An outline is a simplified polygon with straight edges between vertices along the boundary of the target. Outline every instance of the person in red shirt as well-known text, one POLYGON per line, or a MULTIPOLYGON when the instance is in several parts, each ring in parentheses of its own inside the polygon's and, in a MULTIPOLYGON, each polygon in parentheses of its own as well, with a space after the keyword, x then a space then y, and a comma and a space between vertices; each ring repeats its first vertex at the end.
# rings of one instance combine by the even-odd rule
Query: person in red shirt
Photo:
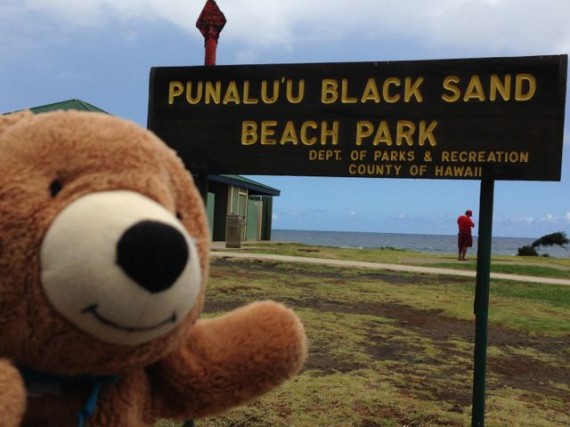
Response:
POLYGON ((457 220, 458 228, 459 228, 458 235, 458 260, 462 261, 466 261, 466 257, 467 249, 473 245, 472 233, 472 229, 475 225, 471 218, 472 216, 472 210, 467 210, 464 215, 459 216, 457 220))

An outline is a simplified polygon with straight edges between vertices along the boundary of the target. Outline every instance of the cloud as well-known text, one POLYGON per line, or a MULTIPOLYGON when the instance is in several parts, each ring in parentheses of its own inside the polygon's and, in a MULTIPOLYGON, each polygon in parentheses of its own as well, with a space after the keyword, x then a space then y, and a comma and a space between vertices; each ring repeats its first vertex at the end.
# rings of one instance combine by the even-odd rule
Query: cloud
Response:
POLYGON ((566 52, 570 46, 568 42, 570 32, 564 22, 570 13, 570 2, 553 0, 544 2, 508 0, 482 1, 463 1, 438 2, 435 13, 438 19, 431 19, 427 33, 432 42, 458 47, 467 47, 479 51, 526 52, 566 52))
POLYGON ((562 225, 570 223, 570 212, 567 212, 567 213, 561 216, 557 216, 549 213, 545 215, 542 219, 542 221, 551 224, 557 224, 562 225))
POLYGON ((543 219, 545 222, 552 223, 556 223, 560 220, 553 215, 549 213, 548 214, 547 213, 543 219))
MULTIPOLYGON (((326 0, 217 0, 228 21, 222 37, 244 45, 244 56, 253 57, 251 48, 279 48, 292 49, 298 44, 330 43, 348 36, 354 38, 355 48, 362 41, 376 41, 380 44, 389 38, 415 40, 429 49, 436 46, 460 50, 466 54, 477 52, 532 53, 556 53, 570 51, 570 27, 566 22, 570 12, 570 3, 566 0, 550 0, 543 2, 527 0, 410 0, 403 2, 371 0, 337 0, 333 2, 326 0)), ((195 37, 201 37, 195 27, 195 22, 206 1, 198 0, 84 0, 76 2, 65 0, 3 0, 3 14, 9 18, 15 18, 18 24, 6 25, 0 34, 16 31, 23 37, 37 36, 37 27, 28 24, 32 21, 64 31, 80 31, 85 28, 115 29, 117 23, 138 23, 161 21, 179 28, 195 37)))
POLYGON ((498 217, 494 218, 496 223, 503 226, 508 225, 531 225, 535 223, 536 219, 530 216, 506 216, 502 217, 498 217))
POLYGON ((66 0, 7 0, 14 4, 18 4, 27 12, 52 20, 69 28, 74 28, 78 30, 82 28, 122 23, 133 20, 164 20, 173 24, 193 28, 200 10, 199 2, 195 2, 176 0, 84 0, 76 2, 70 2, 66 0))
POLYGON ((523 215, 517 216, 502 216, 498 215, 494 217, 494 227, 496 230, 495 234, 507 236, 536 236, 548 234, 558 230, 562 230, 570 224, 570 211, 560 216, 552 213, 547 213, 539 217, 527 216, 523 215))

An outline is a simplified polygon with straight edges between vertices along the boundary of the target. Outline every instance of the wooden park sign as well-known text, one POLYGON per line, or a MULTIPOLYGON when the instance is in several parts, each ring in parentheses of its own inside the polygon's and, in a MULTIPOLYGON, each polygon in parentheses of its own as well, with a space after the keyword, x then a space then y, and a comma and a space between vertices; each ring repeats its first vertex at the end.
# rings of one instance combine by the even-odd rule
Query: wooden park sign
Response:
POLYGON ((191 170, 197 173, 237 173, 241 174, 492 180, 560 180, 566 87, 567 55, 527 57, 385 62, 176 67, 156 67, 151 70, 148 127, 179 153, 191 170))

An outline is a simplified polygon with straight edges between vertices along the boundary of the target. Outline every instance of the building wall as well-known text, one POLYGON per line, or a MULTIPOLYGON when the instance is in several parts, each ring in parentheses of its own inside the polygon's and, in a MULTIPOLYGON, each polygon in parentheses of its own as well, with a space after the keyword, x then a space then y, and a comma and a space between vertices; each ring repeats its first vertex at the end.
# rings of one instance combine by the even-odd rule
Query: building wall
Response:
POLYGON ((211 226, 212 230, 211 231, 213 241, 225 241, 225 230, 228 207, 229 187, 228 185, 214 182, 210 182, 209 191, 214 194, 214 198, 215 208, 213 212, 213 222, 211 226))

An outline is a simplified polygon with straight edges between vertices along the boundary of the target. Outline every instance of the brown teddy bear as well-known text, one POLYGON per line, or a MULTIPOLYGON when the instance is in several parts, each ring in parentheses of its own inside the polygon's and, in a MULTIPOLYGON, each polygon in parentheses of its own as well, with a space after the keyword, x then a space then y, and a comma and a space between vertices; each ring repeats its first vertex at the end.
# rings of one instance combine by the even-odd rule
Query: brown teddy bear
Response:
POLYGON ((199 319, 203 304, 208 265, 209 235, 203 204, 190 175, 176 154, 150 132, 132 123, 105 114, 64 111, 34 115, 28 111, 0 117, 0 426, 62 427, 87 425, 101 427, 153 426, 159 418, 182 420, 215 414, 263 394, 299 372, 306 356, 306 337, 301 323, 292 311, 273 301, 252 303, 215 319, 199 319))

